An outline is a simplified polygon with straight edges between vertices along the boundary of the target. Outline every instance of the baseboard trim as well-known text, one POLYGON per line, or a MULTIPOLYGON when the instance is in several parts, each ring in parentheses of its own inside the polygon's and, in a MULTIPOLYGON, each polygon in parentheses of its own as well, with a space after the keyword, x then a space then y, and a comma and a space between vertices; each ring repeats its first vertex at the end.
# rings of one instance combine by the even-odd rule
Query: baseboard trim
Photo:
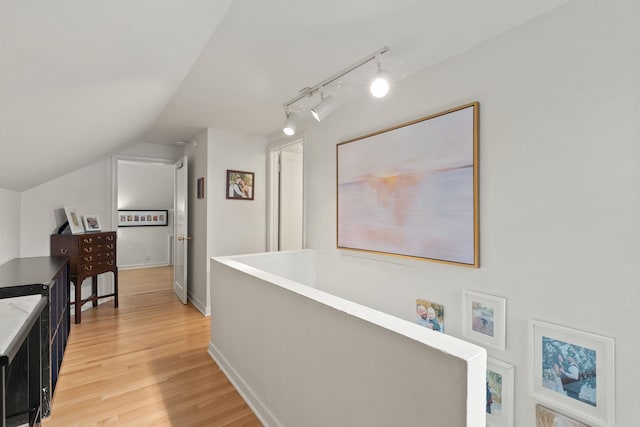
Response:
POLYGON ((256 416, 265 427, 278 427, 281 425, 262 402, 255 394, 238 373, 218 350, 210 340, 208 353, 217 364, 245 401, 252 410, 256 416))
POLYGON ((119 264, 118 269, 121 270, 140 269, 166 266, 170 266, 171 264, 165 261, 166 262, 149 263, 141 264, 137 264, 121 266, 119 264))
POLYGON ((210 309, 203 304, 196 298, 190 293, 188 293, 187 298, 194 306, 199 311, 206 317, 210 317, 210 309))

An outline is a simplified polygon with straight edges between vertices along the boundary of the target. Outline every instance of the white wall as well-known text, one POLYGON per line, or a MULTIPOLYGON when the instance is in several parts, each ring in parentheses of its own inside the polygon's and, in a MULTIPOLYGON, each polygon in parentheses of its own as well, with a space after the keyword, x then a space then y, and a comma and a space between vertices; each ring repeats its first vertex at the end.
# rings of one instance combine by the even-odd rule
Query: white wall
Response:
MULTIPOLYGON (((21 216, 20 227, 21 257, 46 256, 50 255, 50 237, 66 219, 63 207, 67 205, 76 207, 79 215, 92 214, 98 214, 103 231, 113 231, 111 212, 111 159, 106 159, 92 164, 61 177, 21 193, 21 216)), ((113 285, 113 279, 111 274, 104 274, 97 277, 100 294, 110 293, 113 285)), ((90 286, 83 286, 83 297, 90 295, 90 286)), ((101 303, 107 301, 103 299, 101 303)))
POLYGON ((20 253, 20 193, 4 189, 0 189, 0 234, 2 243, 0 246, 0 265, 14 258, 19 257, 20 253))
POLYGON ((118 268, 130 268, 169 265, 171 263, 170 256, 170 246, 173 233, 174 173, 174 166, 170 164, 149 163, 125 160, 118 160, 118 209, 128 209, 149 210, 164 209, 169 211, 168 226, 125 227, 118 227, 118 268))
POLYGON ((198 141, 197 145, 189 144, 186 148, 186 153, 188 157, 188 172, 189 194, 188 207, 189 235, 191 239, 188 243, 188 297, 197 308, 205 314, 209 314, 209 305, 207 297, 208 277, 208 264, 209 257, 207 251, 208 230, 207 217, 207 207, 211 194, 209 193, 211 186, 207 169, 207 154, 209 147, 207 140, 208 130, 204 130, 194 138, 198 141), (197 180, 200 176, 205 178, 205 199, 197 199, 197 180))
POLYGON ((266 138, 213 129, 207 129, 196 136, 197 145, 188 144, 186 150, 189 160, 189 185, 190 189, 189 216, 189 235, 193 238, 189 243, 189 298, 204 314, 210 314, 209 259, 213 256, 241 254, 264 251, 266 242, 266 138), (225 191, 226 185, 226 173, 227 169, 255 172, 254 200, 227 200, 225 191), (205 199, 196 199, 196 180, 201 177, 205 177, 205 199))
MULTIPOLYGON (((640 98, 639 3, 631 1, 575 1, 518 29, 395 84, 391 93, 383 100, 362 99, 341 107, 322 123, 307 122, 305 145, 307 247, 336 251, 335 145, 342 141, 473 101, 480 101, 480 210, 481 268, 475 269, 418 261, 404 261, 390 265, 386 256, 363 256, 352 261, 378 270, 400 269, 408 283, 391 282, 374 290, 376 300, 388 298, 390 305, 404 299, 406 308, 402 317, 412 319, 415 299, 422 298, 444 304, 448 334, 461 335, 461 291, 469 289, 507 297, 507 351, 488 349, 489 355, 516 365, 516 426, 532 426, 536 401, 528 395, 528 319, 534 318, 615 338, 616 344, 616 393, 617 426, 635 425, 635 391, 640 379, 636 364, 640 348, 637 327, 640 322, 640 290, 639 284, 640 230, 640 143, 640 98)), ((358 293, 364 302, 372 291, 365 283, 354 282, 349 292, 358 293)))

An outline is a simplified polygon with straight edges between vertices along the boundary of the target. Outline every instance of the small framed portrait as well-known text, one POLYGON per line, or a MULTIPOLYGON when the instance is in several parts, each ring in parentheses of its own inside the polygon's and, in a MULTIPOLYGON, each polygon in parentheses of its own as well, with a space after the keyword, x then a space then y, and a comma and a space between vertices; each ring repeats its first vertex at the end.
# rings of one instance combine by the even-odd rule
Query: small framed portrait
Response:
POLYGON ((536 427, 592 427, 588 425, 552 410, 541 405, 537 404, 536 407, 536 427))
POLYGON ((130 227, 153 226, 168 226, 168 210, 132 210, 126 209, 118 211, 118 227, 130 227))
POLYGON ((254 187, 255 183, 254 178, 254 173, 250 172, 231 170, 226 170, 226 199, 249 200, 254 200, 254 187))
POLYGON ((614 339, 535 320, 530 320, 530 345, 531 351, 530 394, 537 399, 596 426, 615 426, 614 339))
POLYGON ((486 421, 488 427, 514 427, 514 366, 500 360, 489 357, 487 360, 486 383, 487 393, 486 412, 487 416, 486 421))
POLYGON ((444 306, 422 299, 416 299, 416 323, 431 330, 444 333, 444 306))
POLYGON ((85 231, 88 232, 95 232, 100 231, 102 230, 100 222, 98 215, 84 215, 82 218, 84 226, 85 231))
POLYGON ((504 298, 466 290, 463 293, 463 336, 478 343, 504 351, 506 348, 506 320, 505 322, 506 300, 504 298))
POLYGON ((64 206, 65 214, 72 234, 79 234, 85 232, 80 215, 77 212, 77 208, 70 206, 64 206))

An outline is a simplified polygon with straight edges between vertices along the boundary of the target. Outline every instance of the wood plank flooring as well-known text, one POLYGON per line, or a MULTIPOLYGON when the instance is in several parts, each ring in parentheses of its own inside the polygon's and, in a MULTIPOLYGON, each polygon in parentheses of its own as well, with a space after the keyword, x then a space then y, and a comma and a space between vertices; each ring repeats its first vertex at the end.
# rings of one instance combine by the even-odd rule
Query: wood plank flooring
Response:
POLYGON ((82 323, 78 325, 73 324, 52 406, 52 415, 43 421, 43 427, 105 426, 261 426, 261 424, 207 352, 210 335, 210 319, 205 317, 191 305, 181 305, 171 288, 171 274, 159 269, 126 270, 119 272, 120 308, 114 309, 111 301, 83 312, 82 323))

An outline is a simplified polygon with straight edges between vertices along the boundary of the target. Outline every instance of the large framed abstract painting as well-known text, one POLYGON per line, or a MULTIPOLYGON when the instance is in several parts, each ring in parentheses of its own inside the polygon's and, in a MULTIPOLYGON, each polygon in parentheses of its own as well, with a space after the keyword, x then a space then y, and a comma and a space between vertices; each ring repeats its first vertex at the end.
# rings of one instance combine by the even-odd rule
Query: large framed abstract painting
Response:
POLYGON ((337 144, 337 248, 383 253, 479 268, 478 209, 478 137, 479 103, 468 104, 337 144))

